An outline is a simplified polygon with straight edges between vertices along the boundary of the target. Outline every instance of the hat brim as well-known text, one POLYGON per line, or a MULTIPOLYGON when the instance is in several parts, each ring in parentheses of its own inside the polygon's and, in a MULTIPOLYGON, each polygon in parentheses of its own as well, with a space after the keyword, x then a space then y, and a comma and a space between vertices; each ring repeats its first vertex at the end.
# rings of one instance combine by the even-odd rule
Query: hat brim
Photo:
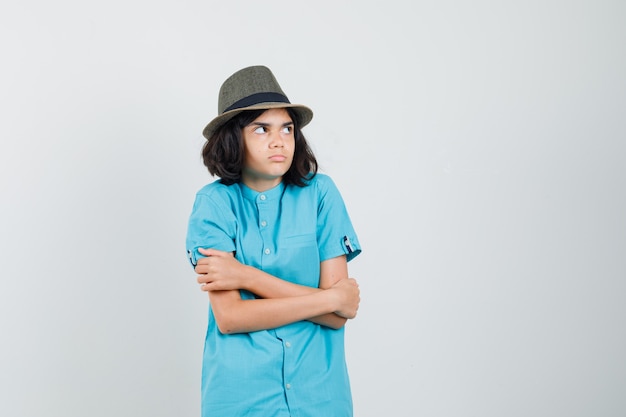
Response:
POLYGON ((278 108, 289 108, 294 110, 298 116, 298 126, 301 128, 307 125, 313 118, 313 111, 306 106, 299 104, 293 104, 281 102, 270 102, 268 103, 259 103, 247 107, 235 109, 225 112, 214 118, 203 130, 203 136, 208 139, 223 125, 231 119, 242 112, 252 110, 264 110, 278 108))

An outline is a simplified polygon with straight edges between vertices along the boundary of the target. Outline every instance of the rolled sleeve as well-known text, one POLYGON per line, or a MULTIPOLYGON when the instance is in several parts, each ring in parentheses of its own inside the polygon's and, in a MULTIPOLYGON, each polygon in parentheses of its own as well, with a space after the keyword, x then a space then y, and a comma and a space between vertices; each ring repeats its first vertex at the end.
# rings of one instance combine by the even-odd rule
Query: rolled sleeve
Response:
POLYGON ((195 266, 200 258, 205 257, 197 251, 200 248, 210 248, 223 251, 231 252, 235 250, 235 244, 234 240, 236 225, 236 219, 231 209, 220 194, 210 187, 209 189, 204 189, 197 193, 193 207, 189 220, 186 241, 187 255, 192 266, 195 266))
POLYGON ((318 184, 319 188, 318 219, 318 236, 320 260, 325 260, 345 254, 349 262, 361 253, 361 247, 358 238, 351 221, 344 201, 338 189, 330 177, 324 176, 319 176, 318 184))

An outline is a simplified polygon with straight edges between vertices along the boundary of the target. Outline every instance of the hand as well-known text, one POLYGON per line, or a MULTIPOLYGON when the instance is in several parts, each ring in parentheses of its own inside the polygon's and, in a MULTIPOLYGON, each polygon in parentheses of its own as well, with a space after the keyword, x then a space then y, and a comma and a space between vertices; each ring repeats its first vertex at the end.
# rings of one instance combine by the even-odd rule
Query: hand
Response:
POLYGON ((245 266, 235 259, 233 253, 220 251, 213 249, 206 249, 200 248, 199 252, 207 257, 199 259, 194 271, 199 274, 196 281, 201 285, 201 290, 206 291, 217 291, 243 289, 243 284, 245 276, 244 270, 245 266))
POLYGON ((328 291, 332 291, 337 297, 338 307, 335 313, 340 316, 349 319, 356 317, 356 316, 360 301, 360 292, 357 281, 351 277, 347 279, 342 279, 333 285, 328 291))

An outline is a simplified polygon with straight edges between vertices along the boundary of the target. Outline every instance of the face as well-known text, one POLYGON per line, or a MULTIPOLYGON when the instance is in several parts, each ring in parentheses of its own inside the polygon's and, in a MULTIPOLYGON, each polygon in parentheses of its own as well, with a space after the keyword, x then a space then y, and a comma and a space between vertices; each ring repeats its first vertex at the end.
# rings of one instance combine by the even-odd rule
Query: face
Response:
POLYGON ((288 113, 284 108, 267 110, 247 126, 243 127, 244 155, 244 164, 242 172, 242 180, 245 185, 257 191, 265 191, 279 184, 292 163, 295 147, 294 124, 288 113))

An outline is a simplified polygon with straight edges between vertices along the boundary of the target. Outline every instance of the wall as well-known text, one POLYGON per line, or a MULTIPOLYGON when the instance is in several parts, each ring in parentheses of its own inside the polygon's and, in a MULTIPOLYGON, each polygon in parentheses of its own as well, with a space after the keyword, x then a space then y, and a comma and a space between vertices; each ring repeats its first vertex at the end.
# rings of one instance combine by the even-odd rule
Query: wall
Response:
POLYGON ((370 1, 268 2, 165 1, 5 1, 0 8, 0 111, 0 254, 0 414, 9 416, 198 416, 201 351, 206 323, 206 295, 199 291, 184 252, 185 228, 195 191, 210 180, 199 159, 203 126, 215 115, 217 90, 224 78, 245 65, 264 64, 272 68, 291 99, 313 107, 316 119, 305 131, 321 162, 342 190, 365 251, 349 267, 361 284, 363 302, 358 316, 347 329, 347 352, 357 416, 623 416, 626 412, 626 303, 626 204, 625 191, 626 111, 626 5, 616 1, 370 1))

